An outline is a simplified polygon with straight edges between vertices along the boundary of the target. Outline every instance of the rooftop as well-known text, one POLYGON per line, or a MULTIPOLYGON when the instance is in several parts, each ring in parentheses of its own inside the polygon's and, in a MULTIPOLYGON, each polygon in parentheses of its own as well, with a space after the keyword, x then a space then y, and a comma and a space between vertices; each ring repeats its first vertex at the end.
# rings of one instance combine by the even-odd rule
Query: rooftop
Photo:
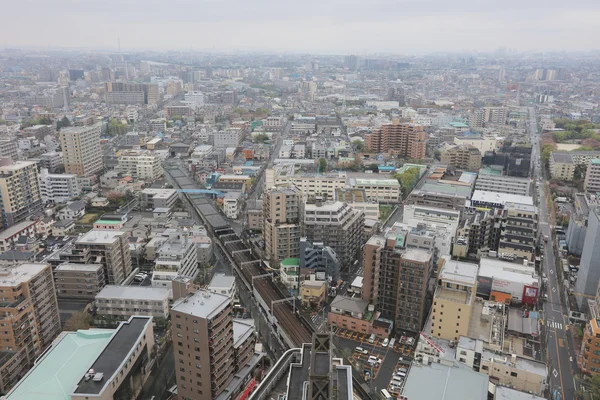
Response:
POLYGON ((231 298, 225 295, 210 292, 206 290, 199 290, 198 292, 185 298, 181 298, 174 303, 171 309, 174 311, 188 314, 202 318, 211 318, 226 308, 231 302, 231 298))
POLYGON ((86 381, 84 376, 87 370, 81 371, 79 376, 82 376, 74 392, 78 394, 88 394, 95 395, 100 394, 112 379, 113 375, 118 371, 123 363, 135 349, 135 346, 144 332, 148 324, 152 324, 152 317, 133 316, 127 321, 121 323, 107 345, 89 368, 94 370, 95 372, 104 374, 105 378, 101 381, 97 381, 90 379, 86 381))
POLYGON ((402 394, 409 399, 428 400, 486 400, 488 393, 489 377, 484 374, 476 372, 470 368, 455 361, 452 365, 448 365, 440 363, 433 363, 429 365, 425 365, 414 363, 406 380, 405 386, 402 394), (432 384, 432 382, 437 382, 441 384, 432 384))
POLYGON ((65 263, 56 267, 55 271, 75 271, 92 272, 96 272, 104 267, 100 264, 77 264, 65 263))
POLYGON ((211 288, 229 288, 235 285, 235 276, 231 275, 226 275, 222 273, 218 273, 213 276, 213 277, 208 286, 209 290, 211 288))
POLYGON ((124 234, 124 232, 117 231, 103 230, 99 230, 93 229, 88 232, 78 239, 77 238, 76 244, 86 244, 90 245, 107 244, 112 244, 116 241, 118 237, 124 234))
POLYGON ((513 194, 499 193, 489 191, 475 190, 471 198, 471 201, 476 202, 488 203, 493 204, 500 204, 513 203, 518 204, 533 205, 533 198, 530 196, 526 196, 513 194))
POLYGON ((300 259, 298 258, 287 258, 281 261, 281 265, 286 266, 298 266, 300 263, 300 259))
POLYGON ((35 264, 22 264, 12 267, 0 268, 0 286, 16 286, 24 282, 27 282, 46 268, 48 267, 48 264, 43 264, 41 263, 35 264))
POLYGON ((544 400, 544 398, 535 395, 530 393, 523 392, 510 388, 502 386, 497 385, 495 389, 495 400, 544 400))
POLYGON ((463 262, 447 259, 444 264, 440 272, 439 277, 442 280, 450 282, 454 282, 466 285, 474 285, 476 281, 479 267, 478 264, 463 262))
POLYGON ((0 233, 0 241, 8 239, 26 229, 31 226, 35 225, 36 221, 25 221, 7 228, 1 232, 0 233))
POLYGON ((254 331, 254 321, 250 319, 233 319, 233 335, 234 347, 238 346, 244 342, 250 337, 251 337, 254 331))
POLYGON ((80 376, 87 371, 94 361, 107 345, 116 331, 111 329, 90 329, 73 332, 63 332, 55 341, 50 349, 37 361, 35 365, 17 384, 6 396, 6 400, 67 400, 71 398, 70 391, 78 382, 80 376))
POLYGON ((337 295, 331 304, 331 308, 337 308, 353 313, 365 313, 369 304, 369 301, 359 298, 345 297, 347 296, 337 295))
POLYGON ((421 249, 411 248, 407 248, 409 249, 404 250, 402 257, 403 259, 410 260, 423 263, 431 260, 432 254, 428 251, 421 249))
POLYGON ((159 301, 163 301, 168 299, 169 289, 165 288, 146 286, 129 286, 107 285, 96 295, 96 299, 116 299, 114 298, 123 299, 138 300, 159 301))

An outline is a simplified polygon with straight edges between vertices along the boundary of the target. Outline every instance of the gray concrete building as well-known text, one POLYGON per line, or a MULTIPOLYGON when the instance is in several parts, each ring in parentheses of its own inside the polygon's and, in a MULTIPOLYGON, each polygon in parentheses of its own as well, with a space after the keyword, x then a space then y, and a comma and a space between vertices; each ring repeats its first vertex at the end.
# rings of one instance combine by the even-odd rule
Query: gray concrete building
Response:
MULTIPOLYGON (((582 252, 580 266, 574 292, 591 296, 595 296, 600 278, 600 206, 595 206, 590 209, 588 217, 588 225, 582 252)), ((585 309, 585 303, 588 301, 582 296, 577 296, 577 302, 580 309, 585 309)))

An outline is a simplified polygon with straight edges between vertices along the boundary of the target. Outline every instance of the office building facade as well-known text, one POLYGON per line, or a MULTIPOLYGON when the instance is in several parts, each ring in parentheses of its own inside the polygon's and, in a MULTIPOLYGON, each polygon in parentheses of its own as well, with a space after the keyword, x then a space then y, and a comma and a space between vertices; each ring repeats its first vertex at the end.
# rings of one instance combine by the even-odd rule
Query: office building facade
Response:
POLYGON ((42 199, 44 203, 52 202, 55 203, 65 203, 71 200, 75 197, 81 195, 81 189, 77 175, 73 174, 50 174, 47 169, 41 169, 40 174, 40 187, 42 199))

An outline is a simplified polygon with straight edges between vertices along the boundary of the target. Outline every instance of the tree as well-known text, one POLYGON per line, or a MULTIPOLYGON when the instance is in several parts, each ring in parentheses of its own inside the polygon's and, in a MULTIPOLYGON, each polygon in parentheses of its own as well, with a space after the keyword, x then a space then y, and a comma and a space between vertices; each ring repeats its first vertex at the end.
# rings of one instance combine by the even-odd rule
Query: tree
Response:
POLYGON ((585 164, 579 164, 575 166, 574 173, 574 180, 580 180, 585 178, 586 173, 587 169, 587 165, 585 164))
POLYGON ((434 153, 434 158, 439 161, 441 160, 441 151, 439 150, 435 150, 434 153))
POLYGON ((71 126, 71 122, 65 115, 61 120, 57 121, 56 126, 57 126, 57 130, 59 130, 64 127, 68 127, 71 126))
POLYGON ((116 191, 111 191, 107 193, 106 197, 109 202, 111 206, 116 207, 114 206, 119 206, 125 202, 125 196, 123 193, 116 191))
POLYGON ((554 150, 554 149, 553 145, 549 144, 545 144, 542 146, 541 159, 544 163, 547 163, 549 161, 551 154, 554 150))
POLYGON ((109 121, 107 129, 107 135, 110 136, 114 136, 122 134, 126 132, 127 130, 127 125, 120 122, 115 118, 111 118, 109 121))
POLYGON ((269 136, 268 135, 263 133, 258 133, 260 134, 254 135, 254 140, 257 142, 263 143, 269 140, 269 136))
POLYGON ((71 316, 66 322, 63 331, 76 331, 82 329, 89 329, 91 326, 93 318, 88 312, 84 311, 80 311, 78 312, 74 312, 71 316))
POLYGON ((378 173, 379 169, 378 170, 378 165, 374 163, 372 163, 368 165, 367 170, 370 170, 375 173, 378 173))
POLYGON ((324 158, 320 158, 318 162, 318 169, 320 173, 324 173, 327 169, 327 164, 328 166, 327 160, 324 158))
POLYGON ((397 173, 393 175, 398 181, 400 183, 403 197, 409 196, 408 195, 420 177, 420 169, 416 167, 412 167, 401 173, 397 173))
POLYGON ((362 141, 357 139, 357 140, 352 141, 352 145, 353 145, 355 150, 358 152, 362 152, 364 149, 364 145, 362 141))

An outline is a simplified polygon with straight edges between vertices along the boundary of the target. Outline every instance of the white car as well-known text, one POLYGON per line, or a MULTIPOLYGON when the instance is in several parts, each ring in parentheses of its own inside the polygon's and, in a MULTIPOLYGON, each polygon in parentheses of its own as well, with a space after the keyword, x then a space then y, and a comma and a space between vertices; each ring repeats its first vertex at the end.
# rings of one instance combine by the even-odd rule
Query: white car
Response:
POLYGON ((383 347, 387 347, 389 343, 389 339, 387 338, 385 338, 382 344, 383 347))

